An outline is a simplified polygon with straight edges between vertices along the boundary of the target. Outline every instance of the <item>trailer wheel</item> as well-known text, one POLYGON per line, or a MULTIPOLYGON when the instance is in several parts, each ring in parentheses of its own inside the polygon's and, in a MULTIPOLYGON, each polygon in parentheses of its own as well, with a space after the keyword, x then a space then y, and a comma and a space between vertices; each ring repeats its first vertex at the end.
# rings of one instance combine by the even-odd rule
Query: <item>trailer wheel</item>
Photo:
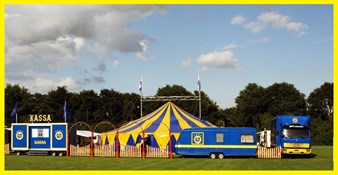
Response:
POLYGON ((215 153, 211 153, 210 157, 211 159, 215 159, 216 158, 216 154, 215 153))
POLYGON ((224 157, 224 156, 221 152, 218 156, 219 159, 223 159, 224 157))
POLYGON ((56 156, 56 152, 52 152, 52 156, 56 156))
POLYGON ((59 152, 59 156, 63 156, 63 152, 59 152))

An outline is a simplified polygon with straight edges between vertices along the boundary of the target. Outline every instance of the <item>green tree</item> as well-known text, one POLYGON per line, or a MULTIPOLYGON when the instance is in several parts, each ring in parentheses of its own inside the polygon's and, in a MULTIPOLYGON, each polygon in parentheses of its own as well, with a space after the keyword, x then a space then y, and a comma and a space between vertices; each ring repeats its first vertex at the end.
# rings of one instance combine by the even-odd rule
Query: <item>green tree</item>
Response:
POLYGON ((311 123, 311 133, 313 140, 313 144, 324 145, 332 145, 333 143, 333 87, 333 83, 326 82, 318 88, 314 89, 310 94, 307 100, 308 109, 308 113, 310 114, 312 122, 311 123))
POLYGON ((263 104, 265 89, 262 87, 254 83, 249 83, 245 88, 244 90, 240 91, 239 95, 235 100, 237 109, 238 109, 238 117, 237 121, 242 121, 242 126, 251 127, 255 127, 258 129, 262 128, 261 127, 260 118, 264 112, 265 108, 263 104))
POLYGON ((329 117, 333 115, 333 83, 330 83, 326 82, 318 88, 314 89, 310 94, 307 100, 309 114, 313 117, 319 117, 323 120, 333 120, 329 117))
POLYGON ((266 112, 269 112, 272 116, 283 115, 302 115, 306 114, 306 110, 305 95, 295 88, 294 85, 284 82, 282 83, 276 83, 266 88, 265 92, 264 93, 264 105, 266 109, 266 112))
MULTIPOLYGON (((62 87, 58 86, 56 90, 52 90, 48 92, 47 101, 47 103, 49 107, 47 112, 50 114, 53 114, 53 122, 64 122, 64 109, 65 101, 70 101, 69 100, 70 98, 70 94, 65 86, 62 87)), ((68 109, 70 105, 69 102, 67 103, 67 107, 68 109)))
MULTIPOLYGON (((32 106, 34 106, 33 102, 32 104, 32 99, 33 97, 28 90, 28 89, 17 84, 13 85, 9 84, 7 84, 5 90, 5 122, 8 127, 10 123, 11 123, 10 118, 11 113, 17 101, 18 103, 18 111, 17 109, 18 117, 18 122, 22 122, 27 121, 28 117, 28 115, 31 111, 32 106)), ((11 121, 14 122, 16 121, 11 121)))
POLYGON ((77 95, 73 95, 70 101, 73 103, 69 105, 75 105, 76 107, 74 111, 75 112, 71 111, 72 117, 74 117, 74 120, 78 121, 82 121, 86 122, 90 124, 93 124, 98 121, 96 121, 95 116, 94 114, 99 107, 98 106, 99 97, 96 92, 95 92, 92 90, 83 90, 77 95))

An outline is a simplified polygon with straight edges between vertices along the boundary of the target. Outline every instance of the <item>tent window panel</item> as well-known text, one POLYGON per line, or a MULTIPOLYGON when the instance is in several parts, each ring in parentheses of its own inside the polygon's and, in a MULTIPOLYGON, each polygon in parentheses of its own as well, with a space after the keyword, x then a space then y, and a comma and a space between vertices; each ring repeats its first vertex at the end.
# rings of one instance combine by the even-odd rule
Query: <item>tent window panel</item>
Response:
POLYGON ((241 137, 241 143, 254 143, 254 136, 251 134, 242 134, 241 137))
POLYGON ((224 141, 224 134, 222 133, 216 133, 216 143, 223 143, 224 141))

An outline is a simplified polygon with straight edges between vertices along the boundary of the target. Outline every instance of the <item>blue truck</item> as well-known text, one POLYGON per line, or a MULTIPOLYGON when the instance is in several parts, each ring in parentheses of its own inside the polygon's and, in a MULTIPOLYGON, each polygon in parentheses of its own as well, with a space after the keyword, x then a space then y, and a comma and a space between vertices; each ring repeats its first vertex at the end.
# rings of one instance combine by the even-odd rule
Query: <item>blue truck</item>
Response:
POLYGON ((278 116, 271 121, 271 143, 273 147, 282 147, 283 149, 282 154, 303 154, 308 155, 312 153, 311 145, 310 128, 310 116, 278 116))
POLYGON ((67 148, 67 131, 68 133, 67 123, 13 123, 11 127, 11 150, 18 155, 29 152, 36 152, 54 155, 58 155, 60 156, 65 155, 67 148))
POLYGON ((178 155, 189 156, 208 156, 213 159, 218 158, 222 159, 226 156, 256 156, 257 151, 256 130, 255 128, 218 128, 192 128, 184 129, 181 133, 175 146, 174 153, 178 155))

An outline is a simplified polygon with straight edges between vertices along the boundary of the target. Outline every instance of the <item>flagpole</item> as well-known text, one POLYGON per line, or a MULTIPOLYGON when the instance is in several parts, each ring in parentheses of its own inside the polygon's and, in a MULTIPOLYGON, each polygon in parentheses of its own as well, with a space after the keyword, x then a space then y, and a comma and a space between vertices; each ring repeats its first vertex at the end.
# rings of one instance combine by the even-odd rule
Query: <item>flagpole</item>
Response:
POLYGON ((143 112, 142 105, 143 107, 142 103, 144 102, 142 100, 143 96, 143 92, 142 94, 143 86, 142 88, 143 84, 142 76, 141 74, 140 86, 140 90, 139 88, 140 92, 140 118, 142 118, 143 112))
POLYGON ((199 87, 198 85, 199 89, 199 118, 201 118, 201 86, 199 74, 198 72, 198 83, 199 87))
POLYGON ((16 112, 16 124, 17 122, 18 114, 16 112))
POLYGON ((65 99, 64 112, 64 118, 66 124, 66 118, 67 114, 66 107, 66 101, 65 99))
POLYGON ((141 90, 141 99, 140 110, 141 108, 140 113, 140 114, 141 119, 143 114, 142 107, 142 102, 143 94, 141 90))

